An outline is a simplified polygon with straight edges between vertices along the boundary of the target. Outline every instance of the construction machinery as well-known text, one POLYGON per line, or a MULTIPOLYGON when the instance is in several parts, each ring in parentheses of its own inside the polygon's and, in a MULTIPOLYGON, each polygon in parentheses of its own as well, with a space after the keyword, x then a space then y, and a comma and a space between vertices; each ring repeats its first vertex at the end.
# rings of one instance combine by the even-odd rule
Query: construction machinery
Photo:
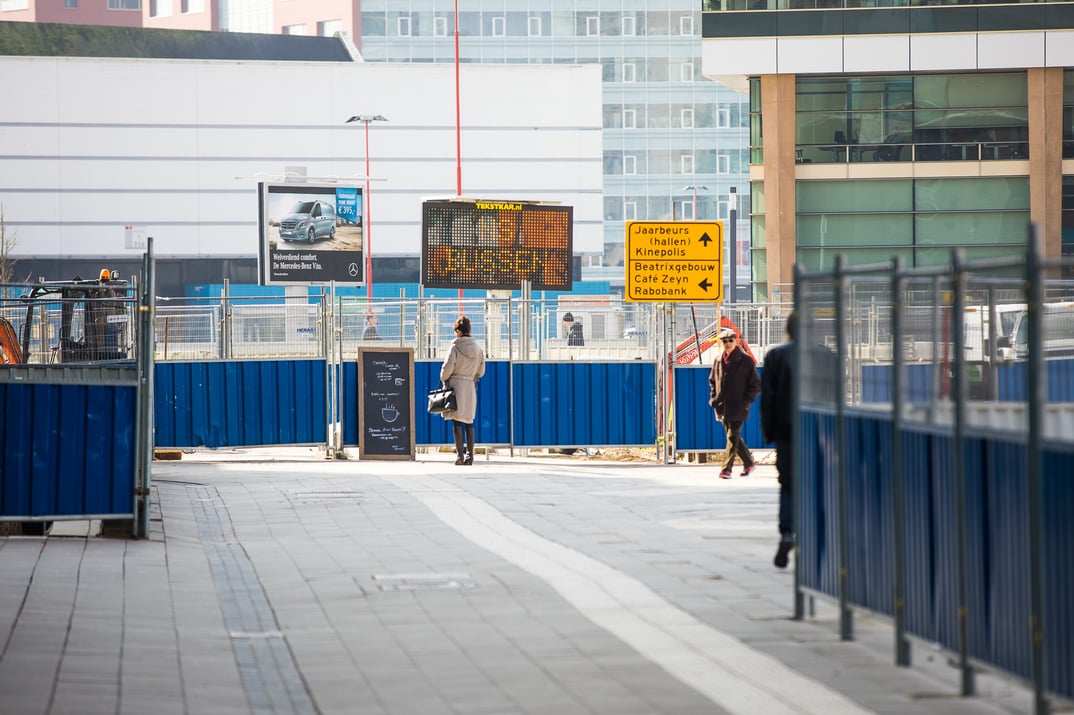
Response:
POLYGON ((130 282, 120 279, 115 271, 103 269, 97 279, 84 280, 78 277, 68 281, 48 282, 44 281, 20 287, 21 295, 3 301, 0 311, 0 364, 97 364, 132 359, 133 328, 133 299, 130 282))

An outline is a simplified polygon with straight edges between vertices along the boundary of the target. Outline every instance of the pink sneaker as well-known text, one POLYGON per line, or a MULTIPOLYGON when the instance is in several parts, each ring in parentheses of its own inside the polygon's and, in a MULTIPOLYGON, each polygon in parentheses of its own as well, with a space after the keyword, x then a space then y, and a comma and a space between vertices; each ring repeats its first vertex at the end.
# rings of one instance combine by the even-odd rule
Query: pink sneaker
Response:
POLYGON ((747 477, 754 471, 756 467, 756 463, 744 468, 740 476, 743 477, 747 477))
POLYGON ((732 472, 730 469, 726 469, 721 471, 719 476, 723 479, 732 479, 732 472))

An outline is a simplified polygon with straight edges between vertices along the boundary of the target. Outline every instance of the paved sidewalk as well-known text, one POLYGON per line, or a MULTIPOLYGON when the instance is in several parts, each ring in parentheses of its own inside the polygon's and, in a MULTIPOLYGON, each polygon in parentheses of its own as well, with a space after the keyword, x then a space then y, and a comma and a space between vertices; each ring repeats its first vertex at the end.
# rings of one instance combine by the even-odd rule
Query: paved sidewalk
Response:
POLYGON ((892 630, 886 622, 857 613, 855 641, 840 642, 835 608, 818 601, 816 615, 802 623, 790 620, 792 574, 770 565, 777 538, 775 468, 765 464, 747 479, 719 480, 716 465, 607 462, 578 456, 480 457, 473 467, 455 467, 447 454, 420 454, 415 462, 327 461, 316 448, 200 452, 154 466, 153 538, 139 541, 98 537, 86 522, 59 523, 50 537, 0 537, 0 714, 17 715, 321 713, 599 715, 726 713, 1030 713, 1031 691, 1012 680, 981 673, 976 698, 958 698, 958 673, 945 653, 915 643, 912 669, 893 666, 892 630))

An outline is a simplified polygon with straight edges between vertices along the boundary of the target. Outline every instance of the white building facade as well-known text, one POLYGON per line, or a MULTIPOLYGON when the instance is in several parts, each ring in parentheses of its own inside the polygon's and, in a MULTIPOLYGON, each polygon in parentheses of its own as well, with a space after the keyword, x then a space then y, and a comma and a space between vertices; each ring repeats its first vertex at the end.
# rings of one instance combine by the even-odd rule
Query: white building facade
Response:
MULTIPOLYGON (((38 275, 60 280, 85 263, 135 265, 142 251, 125 247, 128 226, 142 227, 152 236, 161 267, 162 290, 193 283, 255 282, 258 244, 258 181, 280 180, 288 172, 316 179, 364 182, 366 156, 363 124, 344 122, 354 114, 377 113, 388 119, 369 126, 370 237, 376 282, 378 259, 420 256, 421 200, 457 195, 455 74, 453 67, 335 62, 221 61, 0 56, 0 93, 19 100, 7 104, 0 127, 0 199, 8 235, 16 240, 11 256, 38 275)), ((574 207, 574 253, 599 252, 603 243, 600 72, 598 65, 469 66, 461 71, 461 161, 466 197, 556 202, 574 207), (532 103, 533 92, 559 97, 557 102, 532 103)))

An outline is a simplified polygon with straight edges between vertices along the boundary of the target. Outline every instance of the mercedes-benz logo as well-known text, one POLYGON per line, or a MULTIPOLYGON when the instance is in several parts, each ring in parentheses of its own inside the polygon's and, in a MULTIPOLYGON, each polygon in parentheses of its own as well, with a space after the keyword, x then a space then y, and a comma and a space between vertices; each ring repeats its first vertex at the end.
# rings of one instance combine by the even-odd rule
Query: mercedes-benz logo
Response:
POLYGON ((349 275, 353 277, 357 276, 359 272, 359 267, 357 263, 351 262, 348 266, 348 271, 349 275))

